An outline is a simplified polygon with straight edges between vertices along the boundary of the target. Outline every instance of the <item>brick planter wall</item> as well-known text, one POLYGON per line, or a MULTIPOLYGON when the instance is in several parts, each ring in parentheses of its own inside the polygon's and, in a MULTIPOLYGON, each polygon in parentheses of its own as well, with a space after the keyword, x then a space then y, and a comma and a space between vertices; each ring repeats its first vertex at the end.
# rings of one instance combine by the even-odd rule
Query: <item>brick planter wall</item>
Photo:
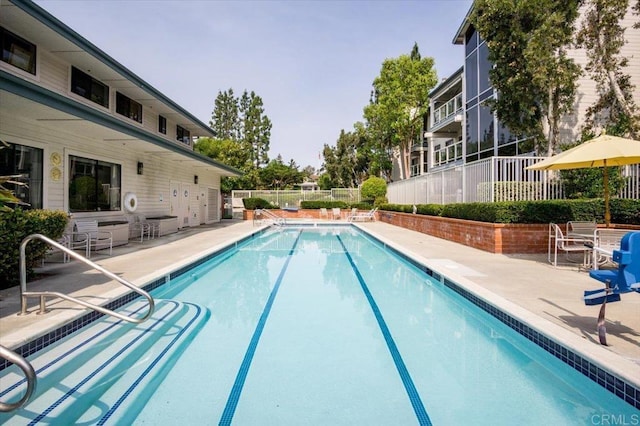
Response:
POLYGON ((548 224, 496 224, 431 216, 417 215, 405 213, 383 211, 378 214, 379 221, 384 222, 476 248, 493 253, 507 254, 522 253, 546 253, 548 249, 548 224))
MULTIPOLYGON (((490 252, 500 254, 521 254, 548 253, 548 224, 496 224, 466 220, 439 217, 396 212, 378 211, 376 215, 377 220, 394 225, 490 252)), ((310 219, 319 220, 320 209, 302 209, 295 212, 280 210, 272 210, 274 214, 287 219, 310 219)), ((253 211, 244 209, 243 218, 247 220, 253 220, 253 211)), ((625 225, 624 228, 640 230, 640 226, 625 225)), ((349 213, 350 215, 350 210, 342 210, 344 221, 349 213)), ((616 228, 615 223, 610 226, 616 228)))

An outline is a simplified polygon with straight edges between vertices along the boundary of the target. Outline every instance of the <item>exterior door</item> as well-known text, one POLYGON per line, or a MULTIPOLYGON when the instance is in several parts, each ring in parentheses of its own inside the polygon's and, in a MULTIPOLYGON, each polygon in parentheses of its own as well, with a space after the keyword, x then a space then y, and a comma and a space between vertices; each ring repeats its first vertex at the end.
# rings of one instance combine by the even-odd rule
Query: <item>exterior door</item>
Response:
POLYGON ((181 209, 181 205, 180 200, 181 202, 180 191, 180 183, 172 181, 170 183, 170 216, 178 216, 178 228, 182 227, 182 223, 180 219, 181 209))
POLYGON ((210 220, 207 216, 206 208, 208 203, 207 196, 207 188, 200 186, 199 189, 199 193, 198 197, 199 203, 199 224, 205 224, 210 220))
POLYGON ((209 223, 220 220, 220 199, 219 190, 214 188, 207 188, 207 207, 206 205, 207 213, 207 222, 209 223))
POLYGON ((178 219, 181 226, 179 227, 186 227, 191 226, 191 205, 190 201, 191 197, 191 185, 187 183, 181 183, 180 195, 181 197, 181 209, 180 207, 181 213, 178 219))
POLYGON ((190 225, 190 195, 191 188, 190 184, 172 181, 170 184, 170 214, 173 216, 177 216, 178 222, 178 228, 182 228, 190 225))

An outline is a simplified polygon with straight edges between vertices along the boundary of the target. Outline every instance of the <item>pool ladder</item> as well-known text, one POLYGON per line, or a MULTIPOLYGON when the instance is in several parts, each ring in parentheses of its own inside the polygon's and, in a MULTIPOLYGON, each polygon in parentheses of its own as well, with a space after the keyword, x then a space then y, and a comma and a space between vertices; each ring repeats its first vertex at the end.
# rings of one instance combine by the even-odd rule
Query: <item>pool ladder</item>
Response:
POLYGON ((254 220, 254 225, 258 219, 256 217, 263 216, 272 221, 273 224, 277 226, 282 226, 286 224, 286 219, 275 214, 267 210, 263 209, 256 209, 253 216, 254 220))
POLYGON ((27 299, 30 297, 40 297, 40 309, 39 314, 46 313, 45 297, 58 297, 81 305, 99 312, 119 319, 128 322, 138 324, 143 322, 149 318, 153 313, 155 305, 154 300, 148 293, 124 279, 100 266, 81 255, 53 240, 41 234, 33 234, 26 237, 22 242, 20 246, 20 281, 21 303, 21 311, 18 315, 23 315, 27 314, 27 299), (29 242, 36 239, 41 240, 51 246, 60 250, 69 256, 82 262, 95 269, 113 280, 117 281, 148 300, 149 308, 148 312, 143 316, 139 318, 133 318, 116 312, 98 305, 93 304, 63 293, 51 291, 27 292, 26 283, 26 247, 29 242))
POLYGON ((31 364, 23 357, 9 349, 1 345, 0 346, 0 357, 18 366, 23 372, 26 378, 27 384, 27 389, 25 393, 19 401, 11 403, 0 402, 0 412, 10 412, 24 405, 31 397, 35 389, 37 381, 36 374, 31 364))
MULTIPOLYGON (((17 315, 23 315, 27 313, 27 298, 32 297, 40 297, 40 314, 46 313, 45 301, 46 297, 56 297, 64 299, 127 322, 139 324, 145 321, 153 314, 155 306, 154 300, 148 293, 102 267, 53 240, 41 234, 33 234, 26 237, 20 245, 20 276, 21 312, 17 315), (27 292, 26 285, 26 247, 29 242, 38 239, 70 256, 90 266, 110 278, 119 282, 147 299, 149 306, 149 310, 143 317, 133 318, 108 309, 59 292, 46 291, 36 292, 27 292)), ((0 357, 16 365, 24 372, 27 382, 27 390, 19 401, 12 403, 6 403, 0 402, 0 412, 8 412, 19 408, 28 402, 36 388, 37 376, 32 366, 25 358, 13 351, 0 345, 0 357)))
POLYGON ((0 358, 3 358, 19 367, 24 374, 27 380, 27 390, 19 401, 13 402, 0 402, 0 412, 6 413, 17 409, 21 407, 31 399, 31 396, 36 389, 36 372, 28 361, 10 349, 3 347, 5 346, 0 345, 0 358))

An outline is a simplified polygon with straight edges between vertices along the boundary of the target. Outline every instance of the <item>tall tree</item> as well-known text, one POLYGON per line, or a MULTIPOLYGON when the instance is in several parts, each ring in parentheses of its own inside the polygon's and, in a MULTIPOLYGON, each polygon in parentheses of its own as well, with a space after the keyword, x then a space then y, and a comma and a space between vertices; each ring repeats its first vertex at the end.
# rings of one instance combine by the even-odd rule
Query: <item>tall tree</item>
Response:
POLYGON ((530 137, 534 147, 540 153, 547 151, 550 155, 556 150, 560 119, 572 110, 576 92, 576 82, 581 70, 567 54, 566 49, 570 46, 574 22, 577 16, 578 0, 477 0, 470 18, 471 22, 487 45, 493 67, 490 71, 490 79, 498 94, 497 98, 487 102, 496 113, 500 121, 508 127, 511 132, 520 137, 530 137))
MULTIPOLYGON (((597 84, 598 100, 587 110, 587 129, 593 131, 601 128, 614 127, 618 133, 636 138, 640 137, 640 115, 633 97, 633 86, 630 81, 630 76, 624 70, 628 65, 628 58, 621 56, 621 50, 625 43, 625 29, 620 23, 629 11, 629 0, 587 0, 581 27, 576 38, 577 45, 586 49, 588 60, 586 67, 587 71, 597 84)), ((640 2, 636 2, 634 9, 640 12, 640 2)))
POLYGON ((271 160, 267 165, 259 170, 259 174, 262 187, 266 189, 273 189, 277 190, 288 189, 292 189, 294 185, 302 182, 303 177, 303 173, 299 171, 297 166, 293 160, 289 161, 289 165, 284 164, 280 155, 275 159, 271 160))
POLYGON ((260 184, 259 167, 268 162, 268 155, 271 127, 271 122, 265 114, 262 99, 253 92, 249 93, 245 90, 241 98, 234 97, 233 89, 223 92, 218 92, 214 105, 210 125, 216 133, 217 139, 203 138, 196 142, 195 148, 200 153, 234 167, 244 172, 243 176, 235 178, 223 178, 221 183, 223 191, 228 192, 233 189, 256 189, 260 184))
POLYGON ((241 120, 241 127, 242 131, 241 136, 242 141, 245 146, 251 153, 251 158, 254 168, 257 169, 263 164, 267 164, 269 160, 268 157, 272 124, 269 118, 265 115, 263 102, 260 96, 257 96, 252 90, 249 95, 245 89, 239 102, 239 108, 241 120))
POLYGON ((435 71, 433 58, 428 57, 422 58, 419 52, 418 45, 414 44, 410 55, 402 55, 397 58, 387 59, 383 62, 379 77, 374 78, 372 98, 370 104, 364 108, 364 115, 370 127, 375 131, 374 135, 379 138, 381 144, 389 144, 399 149, 400 155, 400 172, 403 179, 409 177, 409 150, 414 141, 420 140, 422 118, 428 107, 428 94, 437 82, 437 76, 435 71))
POLYGON ((372 143, 366 128, 362 123, 359 122, 354 125, 354 130, 350 132, 341 131, 335 147, 325 146, 323 151, 325 160, 324 167, 330 181, 340 187, 350 188, 358 186, 371 175, 379 172, 378 161, 375 148, 372 148, 372 143))
POLYGON ((237 140, 239 137, 240 124, 239 119, 239 112, 238 99, 234 96, 233 89, 230 88, 228 91, 222 92, 219 91, 214 103, 214 109, 212 114, 212 118, 210 122, 210 126, 214 131, 219 139, 237 140))
POLYGON ((230 139, 217 139, 204 137, 197 140, 194 146, 194 150, 208 157, 240 170, 247 170, 251 165, 248 153, 238 141, 230 139))

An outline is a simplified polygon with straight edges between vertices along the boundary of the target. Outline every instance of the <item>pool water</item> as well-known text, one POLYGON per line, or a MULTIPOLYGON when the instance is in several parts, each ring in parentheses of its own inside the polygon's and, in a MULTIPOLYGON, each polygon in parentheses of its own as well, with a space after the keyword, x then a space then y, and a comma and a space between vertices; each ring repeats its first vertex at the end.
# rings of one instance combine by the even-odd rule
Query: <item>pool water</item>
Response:
POLYGON ((66 382, 58 392, 81 401, 84 394, 88 400, 59 416, 56 401, 40 389, 38 398, 11 417, 0 417, 1 422, 24 424, 26 419, 52 423, 61 420, 88 423, 170 425, 181 424, 294 425, 393 425, 434 424, 439 425, 594 424, 606 417, 640 422, 640 412, 554 357, 353 227, 284 229, 262 234, 195 268, 154 291, 159 307, 153 319, 181 309, 185 312, 178 323, 159 318, 157 329, 144 328, 144 334, 159 333, 164 339, 188 338, 172 347, 172 355, 163 361, 162 350, 141 351, 129 361, 134 365, 117 371, 144 379, 130 380, 126 386, 107 378, 87 389, 66 382), (103 386, 117 389, 118 403, 111 403, 109 398, 91 390, 103 386), (141 373, 158 358, 167 364, 157 373, 141 373))

